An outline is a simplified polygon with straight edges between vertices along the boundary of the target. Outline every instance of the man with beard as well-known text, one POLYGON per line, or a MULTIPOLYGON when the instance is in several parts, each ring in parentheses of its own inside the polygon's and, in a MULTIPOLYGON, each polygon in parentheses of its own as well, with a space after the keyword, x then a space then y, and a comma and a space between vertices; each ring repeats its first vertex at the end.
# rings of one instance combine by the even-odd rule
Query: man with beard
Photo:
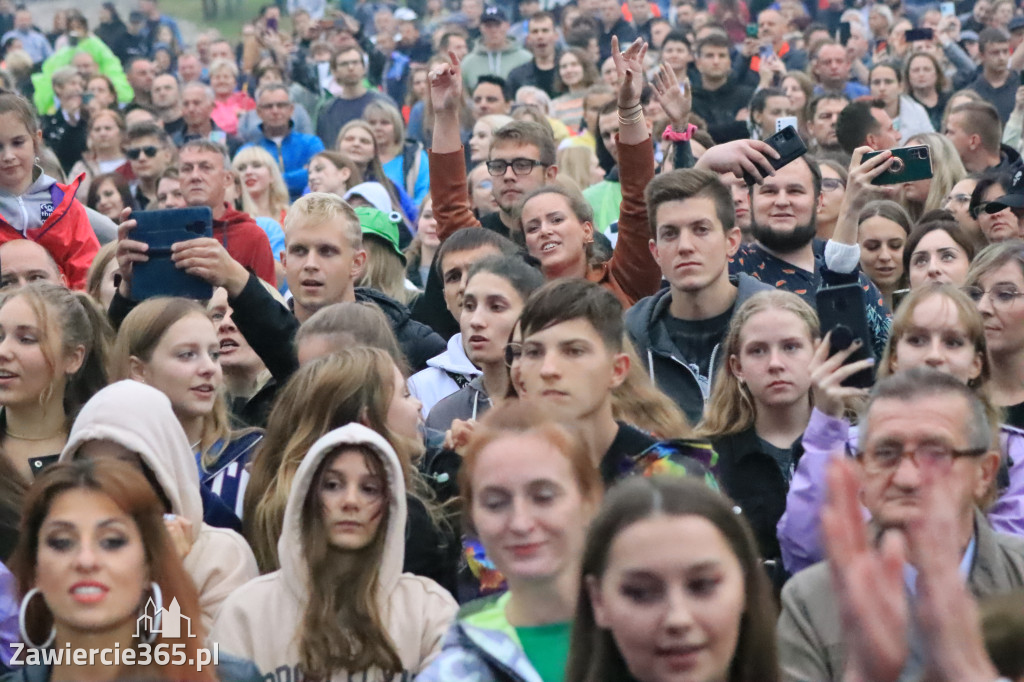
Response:
POLYGON ((766 177, 762 184, 751 187, 751 228, 755 242, 741 245, 729 266, 732 274, 744 272, 777 288, 793 292, 814 306, 816 302, 815 295, 820 288, 856 282, 863 288, 869 328, 872 336, 872 348, 877 358, 881 357, 888 334, 890 314, 877 287, 861 272, 845 274, 830 271, 825 266, 823 252, 817 252, 814 247, 816 228, 816 207, 821 199, 821 174, 817 165, 803 156, 775 171, 775 175, 766 177))

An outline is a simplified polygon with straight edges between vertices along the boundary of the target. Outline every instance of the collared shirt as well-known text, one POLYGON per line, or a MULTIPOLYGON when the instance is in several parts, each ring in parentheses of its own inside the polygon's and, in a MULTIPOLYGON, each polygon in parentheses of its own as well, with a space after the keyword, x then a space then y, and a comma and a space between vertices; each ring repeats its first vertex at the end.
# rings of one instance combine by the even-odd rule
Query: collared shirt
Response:
MULTIPOLYGON (((958 572, 965 583, 967 582, 976 553, 976 538, 973 534, 959 565, 958 572)), ((913 596, 916 596, 918 570, 909 563, 904 563, 904 580, 908 593, 913 596)))

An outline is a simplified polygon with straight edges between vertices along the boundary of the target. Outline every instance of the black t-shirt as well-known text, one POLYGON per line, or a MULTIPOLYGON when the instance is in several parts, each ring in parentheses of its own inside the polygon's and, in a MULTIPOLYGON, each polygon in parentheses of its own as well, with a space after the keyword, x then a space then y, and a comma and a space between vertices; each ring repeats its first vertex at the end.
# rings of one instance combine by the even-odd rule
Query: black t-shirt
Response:
POLYGON ((646 433, 623 422, 617 422, 619 428, 615 438, 601 461, 600 468, 602 479, 607 488, 620 479, 623 460, 634 457, 656 443, 657 439, 646 433))
POLYGON ((684 320, 668 314, 665 318, 665 323, 671 342, 679 354, 679 358, 689 365, 691 369, 698 373, 702 380, 709 380, 711 369, 711 360, 715 348, 725 337, 735 306, 731 306, 726 312, 711 318, 700 320, 684 320))
POLYGON ((794 450, 799 440, 788 448, 780 448, 765 440, 755 434, 759 446, 762 451, 773 458, 779 466, 781 471, 787 482, 791 481, 794 467, 794 450))

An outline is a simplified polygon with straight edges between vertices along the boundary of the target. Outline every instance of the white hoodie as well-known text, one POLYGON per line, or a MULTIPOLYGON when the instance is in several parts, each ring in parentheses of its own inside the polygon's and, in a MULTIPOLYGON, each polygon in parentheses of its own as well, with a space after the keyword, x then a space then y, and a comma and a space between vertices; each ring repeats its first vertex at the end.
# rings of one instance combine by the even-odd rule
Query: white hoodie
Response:
POLYGON ((135 381, 125 380, 113 384, 96 393, 83 407, 72 427, 68 442, 59 461, 70 461, 85 442, 96 440, 112 441, 137 454, 155 476, 175 515, 182 516, 192 524, 192 546, 182 563, 199 591, 204 629, 208 633, 222 604, 232 591, 259 574, 253 553, 242 536, 233 531, 204 525, 198 468, 186 436, 172 409, 169 399, 159 390, 135 381))
POLYGON ((463 346, 461 333, 457 333, 449 339, 446 351, 428 360, 428 367, 412 375, 407 382, 411 394, 422 402, 422 417, 426 419, 432 407, 445 397, 454 393, 471 380, 483 373, 469 359, 463 346), (461 386, 449 374, 461 375, 466 381, 461 386))
MULTIPOLYGON (((379 578, 378 604, 384 615, 382 620, 402 662, 404 671, 393 682, 412 680, 440 651, 443 637, 456 616, 457 604, 448 592, 427 578, 401 573, 404 558, 406 515, 406 492, 398 458, 386 440, 367 427, 353 423, 330 432, 314 443, 295 474, 286 507, 282 532, 278 545, 281 566, 279 570, 252 580, 229 596, 214 625, 210 639, 218 644, 222 652, 254 661, 266 680, 301 680, 297 667, 299 658, 298 633, 309 598, 309 570, 304 558, 301 537, 302 510, 317 469, 327 456, 344 444, 368 445, 382 460, 388 478, 389 512, 379 578)), ((362 682, 375 682, 384 678, 380 672, 340 671, 330 678, 338 682, 358 679, 362 682)))

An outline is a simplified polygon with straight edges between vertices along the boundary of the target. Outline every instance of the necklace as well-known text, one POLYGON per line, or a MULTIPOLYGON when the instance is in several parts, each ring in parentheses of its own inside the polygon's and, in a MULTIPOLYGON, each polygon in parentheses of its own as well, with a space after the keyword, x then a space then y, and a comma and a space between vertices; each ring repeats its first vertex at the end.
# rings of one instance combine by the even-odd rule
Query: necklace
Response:
POLYGON ((30 442, 39 442, 53 439, 62 432, 63 427, 57 427, 59 428, 49 435, 41 437, 32 437, 16 434, 9 430, 5 431, 4 435, 11 438, 18 440, 30 442))

